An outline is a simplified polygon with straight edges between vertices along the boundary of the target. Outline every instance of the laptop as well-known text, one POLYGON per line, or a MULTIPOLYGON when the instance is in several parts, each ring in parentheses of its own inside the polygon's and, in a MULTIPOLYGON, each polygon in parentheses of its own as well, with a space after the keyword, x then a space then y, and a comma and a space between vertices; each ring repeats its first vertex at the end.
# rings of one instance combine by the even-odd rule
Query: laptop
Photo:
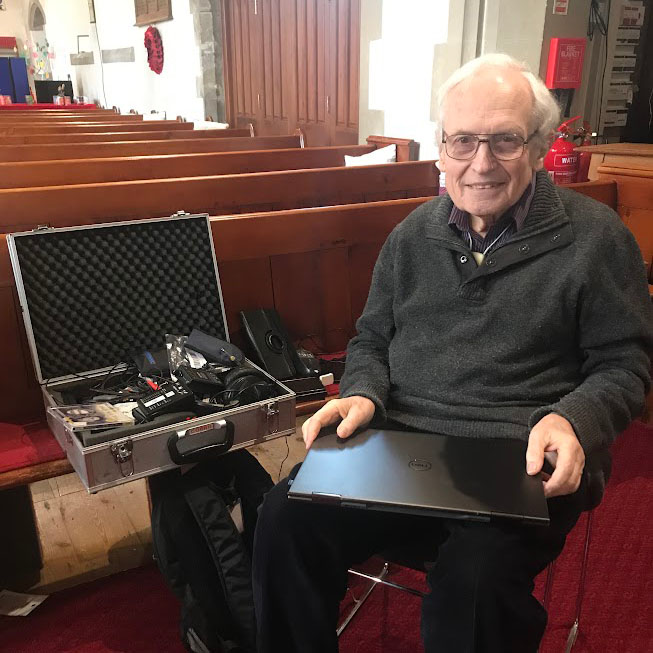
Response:
POLYGON ((368 428, 345 440, 339 439, 333 430, 314 442, 288 492, 289 499, 356 508, 484 521, 496 519, 509 519, 536 525, 548 525, 549 518, 540 475, 528 476, 525 469, 526 443, 516 440, 455 437, 426 433, 368 428))

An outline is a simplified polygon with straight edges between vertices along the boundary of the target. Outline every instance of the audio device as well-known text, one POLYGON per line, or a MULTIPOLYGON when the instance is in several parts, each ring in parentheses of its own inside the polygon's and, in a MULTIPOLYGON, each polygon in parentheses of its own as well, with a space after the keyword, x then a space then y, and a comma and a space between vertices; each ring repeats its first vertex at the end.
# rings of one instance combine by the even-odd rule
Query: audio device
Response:
POLYGON ((188 349, 202 354, 207 361, 221 364, 222 365, 233 367, 239 365, 243 362, 244 356, 238 347, 228 342, 205 333, 197 329, 193 329, 184 345, 188 349))
POLYGON ((224 378, 224 383, 225 389, 221 394, 222 401, 226 404, 231 404, 237 401, 237 405, 243 405, 256 402, 265 399, 270 398, 277 395, 277 385, 266 374, 259 370, 249 367, 242 367, 233 370, 227 373, 224 378))
POLYGON ((291 341, 278 313, 273 309, 259 309, 241 311, 240 315, 248 339, 251 344, 260 365, 276 379, 287 379, 297 377, 315 376, 320 373, 314 369, 311 362, 300 356, 291 341))
POLYGON ((204 369, 197 369, 191 368, 183 364, 175 371, 175 375, 180 383, 188 390, 194 394, 203 395, 214 395, 224 388, 224 382, 216 372, 204 369))
POLYGON ((134 409, 133 414, 137 422, 150 421, 155 417, 162 414, 192 409, 195 403, 195 399, 193 393, 188 390, 179 382, 165 382, 160 385, 158 390, 152 392, 137 400, 137 408, 134 409))

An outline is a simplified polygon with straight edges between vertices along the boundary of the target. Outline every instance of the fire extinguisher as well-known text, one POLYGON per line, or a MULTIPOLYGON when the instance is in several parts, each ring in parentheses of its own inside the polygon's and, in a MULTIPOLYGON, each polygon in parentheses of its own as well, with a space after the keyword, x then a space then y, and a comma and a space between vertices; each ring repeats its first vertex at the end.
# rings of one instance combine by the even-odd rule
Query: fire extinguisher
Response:
POLYGON ((577 180, 579 164, 579 153, 575 151, 575 145, 570 133, 569 125, 581 117, 580 115, 563 122, 559 127, 556 132, 557 137, 544 159, 544 166, 555 184, 564 184, 575 183, 577 180))
MULTIPOLYGON (((579 166, 577 180, 579 182, 583 182, 588 181, 588 175, 592 152, 579 152, 579 166)), ((582 127, 578 129, 577 136, 581 138, 580 146, 587 146, 592 145, 592 135, 589 122, 583 121, 582 127)))

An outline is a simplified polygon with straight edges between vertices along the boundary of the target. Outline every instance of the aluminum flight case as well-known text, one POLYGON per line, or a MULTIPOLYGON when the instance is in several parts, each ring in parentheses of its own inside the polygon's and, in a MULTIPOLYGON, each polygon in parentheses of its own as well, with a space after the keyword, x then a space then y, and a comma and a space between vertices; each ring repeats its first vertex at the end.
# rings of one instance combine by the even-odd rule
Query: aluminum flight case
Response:
MULTIPOLYGON (((97 385, 126 371, 129 352, 164 348, 166 334, 188 335, 194 327, 228 342, 229 336, 208 215, 179 214, 172 217, 64 228, 45 228, 6 236, 30 349, 46 409, 63 403, 66 392, 77 385, 97 385)), ((65 426, 47 411, 49 426, 88 491, 94 492, 176 467, 169 449, 171 439, 192 451, 208 439, 232 441, 231 449, 237 449, 295 432, 295 393, 245 358, 244 364, 258 370, 274 384, 273 397, 197 417, 86 446, 70 426, 65 426)))

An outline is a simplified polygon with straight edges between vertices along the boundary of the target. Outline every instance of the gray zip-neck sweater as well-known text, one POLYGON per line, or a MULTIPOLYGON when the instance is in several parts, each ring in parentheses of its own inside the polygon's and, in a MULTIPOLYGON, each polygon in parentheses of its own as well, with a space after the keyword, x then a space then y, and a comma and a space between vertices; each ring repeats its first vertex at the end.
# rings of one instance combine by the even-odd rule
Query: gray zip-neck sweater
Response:
POLYGON ((357 324, 358 333, 349 344, 346 368, 340 387, 341 396, 363 395, 376 403, 376 415, 431 432, 473 437, 502 437, 527 439, 530 428, 550 411, 568 418, 587 454, 605 449, 642 409, 650 383, 650 355, 653 350, 652 311, 642 256, 633 236, 609 207, 572 191, 554 186, 544 170, 537 174, 535 193, 522 229, 477 265, 469 249, 447 224, 453 203, 447 195, 423 204, 393 230, 383 247, 376 264, 367 304, 357 324))

